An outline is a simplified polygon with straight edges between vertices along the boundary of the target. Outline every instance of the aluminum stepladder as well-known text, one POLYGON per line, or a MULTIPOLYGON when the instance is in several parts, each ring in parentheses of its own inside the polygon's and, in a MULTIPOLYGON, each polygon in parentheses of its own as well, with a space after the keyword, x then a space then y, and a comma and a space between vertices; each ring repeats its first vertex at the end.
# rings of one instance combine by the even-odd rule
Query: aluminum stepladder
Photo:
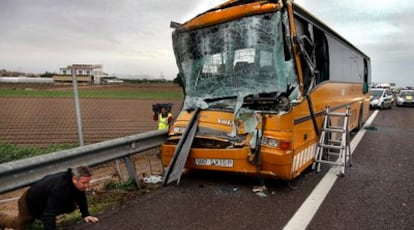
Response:
POLYGON ((331 165, 336 166, 338 171, 337 176, 344 176, 347 163, 350 167, 352 163, 352 158, 350 146, 350 137, 348 127, 349 119, 350 115, 350 108, 349 105, 343 113, 339 112, 332 112, 328 106, 326 109, 325 115, 319 141, 317 145, 316 153, 314 162, 312 166, 313 171, 316 167, 317 172, 320 172, 321 164, 327 164, 331 165), (339 121, 337 126, 332 125, 332 120, 339 121), (341 120, 342 122, 342 126, 340 126, 341 120))

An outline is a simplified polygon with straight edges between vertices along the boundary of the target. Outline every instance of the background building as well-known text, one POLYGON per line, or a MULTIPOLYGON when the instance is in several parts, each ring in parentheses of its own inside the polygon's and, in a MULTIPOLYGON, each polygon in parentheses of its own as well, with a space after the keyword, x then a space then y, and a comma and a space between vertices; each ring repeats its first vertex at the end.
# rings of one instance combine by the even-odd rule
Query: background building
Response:
POLYGON ((83 84, 101 84, 103 78, 107 75, 103 71, 103 66, 100 64, 73 64, 66 67, 59 68, 59 74, 52 77, 55 83, 55 84, 59 84, 72 83, 72 71, 74 71, 77 78, 78 83, 83 84))

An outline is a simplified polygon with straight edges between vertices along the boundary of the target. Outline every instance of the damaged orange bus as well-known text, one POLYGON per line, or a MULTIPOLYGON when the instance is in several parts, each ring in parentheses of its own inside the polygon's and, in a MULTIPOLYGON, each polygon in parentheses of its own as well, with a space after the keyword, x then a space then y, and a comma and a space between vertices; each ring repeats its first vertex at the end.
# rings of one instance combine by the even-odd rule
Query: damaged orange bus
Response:
POLYGON ((183 106, 168 133, 168 139, 161 147, 163 165, 168 166, 165 184, 180 178, 182 168, 223 171, 283 179, 289 181, 296 177, 314 162, 314 158, 324 115, 327 107, 332 111, 343 112, 348 105, 350 107, 349 130, 360 128, 368 116, 369 108, 368 85, 371 81, 370 70, 370 58, 337 33, 300 6, 289 0, 247 1, 249 0, 229 0, 201 14, 182 24, 176 23, 170 24, 174 29, 172 37, 174 52, 185 95, 183 106))

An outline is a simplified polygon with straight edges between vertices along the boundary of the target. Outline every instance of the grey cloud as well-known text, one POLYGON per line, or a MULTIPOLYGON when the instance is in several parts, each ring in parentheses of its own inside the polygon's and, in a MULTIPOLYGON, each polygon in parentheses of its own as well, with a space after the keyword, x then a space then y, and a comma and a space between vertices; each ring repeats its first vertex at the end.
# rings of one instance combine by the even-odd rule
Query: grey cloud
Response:
POLYGON ((19 66, 25 71, 42 71, 46 69, 53 71, 64 65, 82 61, 97 62, 103 62, 104 66, 111 66, 105 71, 112 72, 146 72, 145 67, 158 74, 163 71, 170 71, 169 75, 175 76, 176 72, 175 61, 172 54, 170 20, 181 21, 186 20, 185 16, 195 8, 201 2, 190 0, 121 0, 117 1, 105 0, 0 0, 0 28, 2 28, 2 36, 0 40, 0 68, 15 68, 19 66), (158 60, 164 60, 163 65, 155 61, 151 62, 146 60, 158 60))
MULTIPOLYGON (((206 0, 43 0, 0 0, 0 26, 2 33, 0 40, 0 68, 30 67, 27 71, 57 70, 60 66, 82 61, 95 62, 103 62, 107 72, 147 72, 145 68, 158 76, 160 72, 175 77, 176 73, 175 61, 172 54, 170 21, 183 22, 201 11, 200 5, 218 5, 206 0), (163 61, 161 66, 159 60, 163 61)), ((391 73, 385 68, 389 67, 392 71, 413 72, 411 61, 414 51, 412 39, 414 32, 411 28, 413 19, 414 2, 410 1, 399 2, 396 8, 390 3, 380 10, 374 10, 376 5, 354 0, 345 1, 305 0, 294 0, 338 32, 371 57, 373 64, 373 79, 386 79, 391 73)))

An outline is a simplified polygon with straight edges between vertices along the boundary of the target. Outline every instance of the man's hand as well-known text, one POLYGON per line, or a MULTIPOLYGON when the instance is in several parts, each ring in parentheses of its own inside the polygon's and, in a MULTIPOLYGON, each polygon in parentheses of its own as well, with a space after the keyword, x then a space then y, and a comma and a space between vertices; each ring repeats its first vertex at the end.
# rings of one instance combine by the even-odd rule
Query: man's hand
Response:
POLYGON ((92 223, 99 221, 99 219, 95 217, 91 216, 86 216, 84 219, 85 222, 94 222, 92 223))

